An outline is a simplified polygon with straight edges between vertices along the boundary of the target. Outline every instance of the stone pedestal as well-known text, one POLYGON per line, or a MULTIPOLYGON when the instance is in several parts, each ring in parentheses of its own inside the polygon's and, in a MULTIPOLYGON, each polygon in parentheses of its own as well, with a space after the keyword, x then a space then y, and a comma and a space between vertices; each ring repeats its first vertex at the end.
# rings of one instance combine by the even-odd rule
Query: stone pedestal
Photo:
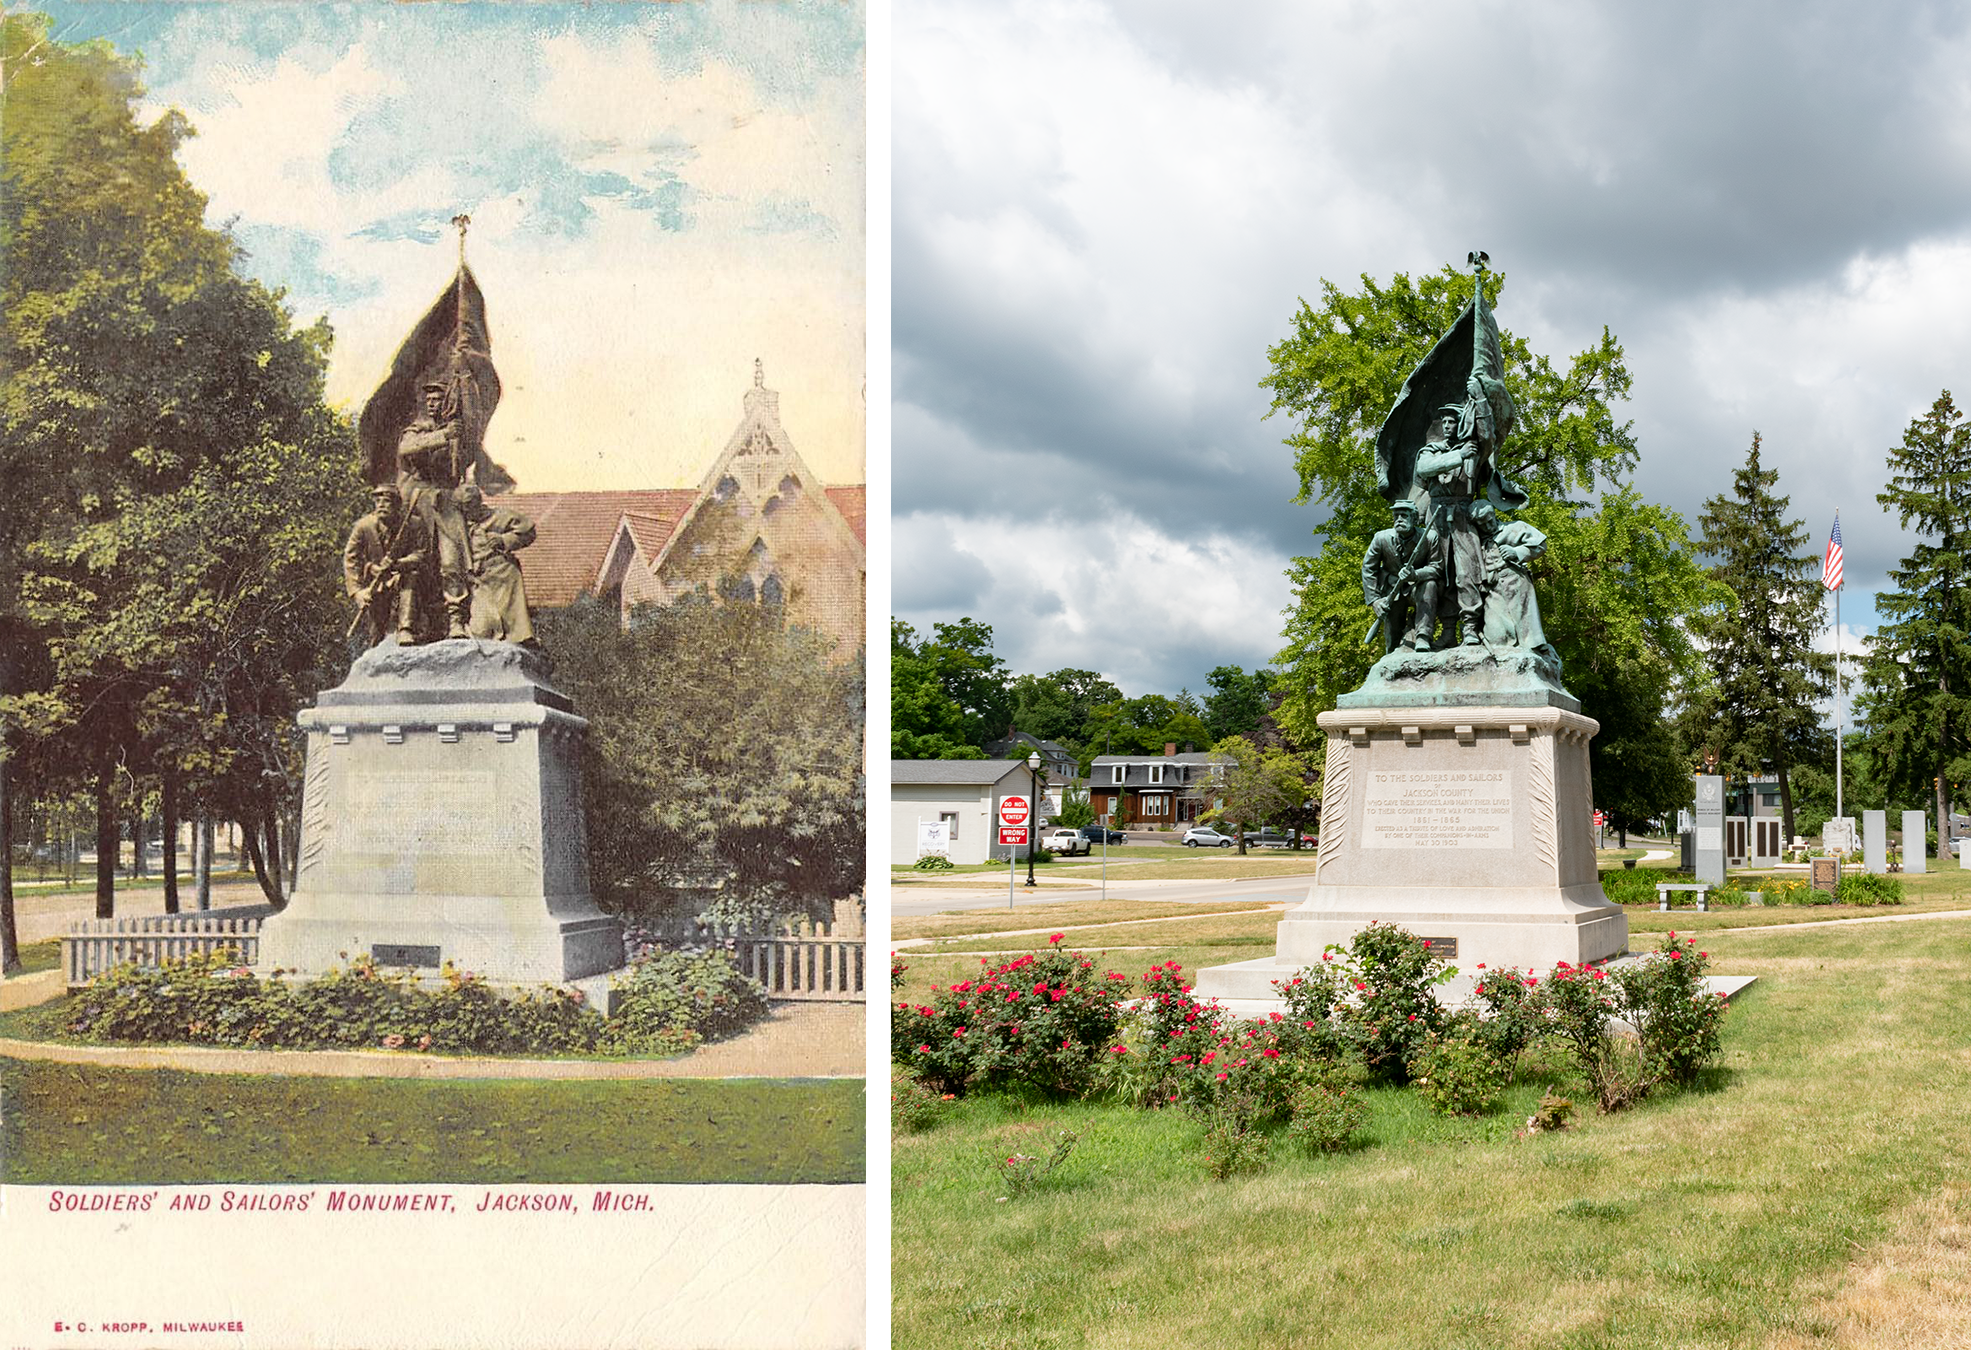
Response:
POLYGON ((444 961, 503 985, 574 981, 623 965, 621 925, 597 909, 590 895, 580 781, 580 748, 586 723, 550 682, 541 656, 510 643, 462 639, 406 648, 387 643, 364 653, 346 679, 298 718, 307 738, 299 872, 291 904, 262 927, 260 966, 312 975, 366 953, 383 965, 436 970, 444 961))
POLYGON ((1627 918, 1600 889, 1594 848, 1588 743, 1599 724, 1569 707, 1551 706, 1343 707, 1318 718, 1328 736, 1316 881, 1305 904, 1287 913, 1278 927, 1276 956, 1199 971, 1198 991, 1246 1011, 1274 996, 1270 983, 1318 960, 1327 943, 1343 944, 1371 922, 1392 923, 1428 939, 1467 975, 1480 963, 1546 970, 1561 961, 1580 964, 1617 956, 1627 950, 1627 918))

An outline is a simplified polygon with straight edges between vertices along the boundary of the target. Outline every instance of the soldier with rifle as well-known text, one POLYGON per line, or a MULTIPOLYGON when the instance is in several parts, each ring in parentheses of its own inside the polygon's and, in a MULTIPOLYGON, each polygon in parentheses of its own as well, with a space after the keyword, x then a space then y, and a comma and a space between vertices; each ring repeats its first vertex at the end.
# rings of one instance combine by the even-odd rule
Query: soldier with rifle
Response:
POLYGON ((346 590, 358 609, 347 633, 352 636, 368 621, 368 645, 375 646, 395 629, 401 646, 416 642, 417 579, 425 557, 426 546, 421 538, 412 538, 413 520, 404 510, 401 496, 396 486, 387 484, 371 489, 375 509, 357 520, 346 543, 343 557, 346 590))
POLYGON ((435 587, 445 609, 445 637, 469 637, 471 553, 467 525, 454 497, 464 475, 457 418, 446 414, 451 385, 438 379, 423 386, 423 413, 401 431, 397 448, 398 484, 408 518, 416 522, 419 533, 435 544, 435 587))
POLYGON ((1431 651, 1441 566, 1435 556, 1438 521, 1423 531, 1418 531, 1418 503, 1403 497, 1392 503, 1393 527, 1375 533, 1364 556, 1361 573, 1365 600, 1378 616, 1364 639, 1372 640, 1379 629, 1383 634, 1386 654, 1404 643, 1413 643, 1416 651, 1431 651))

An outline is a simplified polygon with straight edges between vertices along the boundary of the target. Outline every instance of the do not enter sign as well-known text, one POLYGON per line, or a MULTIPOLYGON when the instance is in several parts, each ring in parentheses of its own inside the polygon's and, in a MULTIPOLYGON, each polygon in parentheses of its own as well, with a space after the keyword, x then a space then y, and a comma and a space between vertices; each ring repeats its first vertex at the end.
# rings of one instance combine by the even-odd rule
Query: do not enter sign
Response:
POLYGON ((1017 795, 1009 795, 1001 800, 998 812, 1001 823, 1008 826, 1019 826, 1025 824, 1029 816, 1029 804, 1025 797, 1017 795))

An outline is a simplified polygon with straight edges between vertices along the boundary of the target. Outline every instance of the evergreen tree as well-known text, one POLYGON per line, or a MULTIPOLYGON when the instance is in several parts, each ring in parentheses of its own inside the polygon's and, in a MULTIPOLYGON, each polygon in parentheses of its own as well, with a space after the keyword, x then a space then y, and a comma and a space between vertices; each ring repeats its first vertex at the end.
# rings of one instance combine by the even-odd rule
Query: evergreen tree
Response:
POLYGON ((1858 712, 1890 791, 1933 796, 1940 840, 1947 839, 1951 788, 1971 778, 1971 565, 1971 426, 1946 389, 1927 413, 1911 421, 1901 445, 1888 451, 1889 485, 1877 500, 1923 539, 1889 574, 1896 589, 1876 595, 1876 609, 1886 620, 1868 641, 1858 712))
POLYGON ((1717 560, 1709 574, 1731 593, 1726 603, 1709 605, 1690 619, 1691 630, 1702 646, 1712 678, 1698 732, 1698 748, 1716 753, 1721 771, 1735 776, 1757 774, 1768 765, 1778 778, 1785 837, 1795 836, 1792 766, 1817 755, 1828 739, 1815 703, 1832 689, 1833 659, 1811 648, 1821 625, 1823 597, 1816 555, 1801 550, 1810 537, 1803 523, 1786 518, 1790 498, 1774 493, 1779 471, 1761 466, 1761 436, 1755 430, 1745 465, 1734 473, 1732 494, 1709 498, 1699 518, 1701 550, 1717 560))

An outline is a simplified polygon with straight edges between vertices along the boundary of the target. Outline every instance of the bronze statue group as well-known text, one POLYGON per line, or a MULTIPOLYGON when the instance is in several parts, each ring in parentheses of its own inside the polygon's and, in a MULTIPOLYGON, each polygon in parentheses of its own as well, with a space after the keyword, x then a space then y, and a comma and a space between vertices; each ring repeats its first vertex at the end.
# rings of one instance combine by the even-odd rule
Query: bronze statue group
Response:
POLYGON ((392 637, 402 646, 465 637, 532 643, 533 636, 521 570, 515 554, 535 541, 535 524, 522 513, 489 503, 466 467, 457 420, 445 417, 449 384, 433 381, 423 387, 423 412, 406 426, 398 439, 396 480, 373 487, 374 510, 356 522, 344 550, 345 587, 359 610, 350 632, 366 626, 370 646, 392 637))
POLYGON ((1529 564, 1546 552, 1546 536, 1533 525, 1500 514, 1527 505, 1527 492, 1495 468, 1496 449, 1513 428, 1517 411, 1505 387, 1498 331, 1484 300, 1484 254, 1472 254, 1478 271, 1473 301, 1407 381, 1377 441, 1377 490, 1391 505, 1394 525, 1375 534, 1362 560, 1364 598, 1377 617, 1367 637, 1382 633, 1385 651, 1429 652, 1448 647, 1530 650, 1559 663, 1543 632, 1529 564))

